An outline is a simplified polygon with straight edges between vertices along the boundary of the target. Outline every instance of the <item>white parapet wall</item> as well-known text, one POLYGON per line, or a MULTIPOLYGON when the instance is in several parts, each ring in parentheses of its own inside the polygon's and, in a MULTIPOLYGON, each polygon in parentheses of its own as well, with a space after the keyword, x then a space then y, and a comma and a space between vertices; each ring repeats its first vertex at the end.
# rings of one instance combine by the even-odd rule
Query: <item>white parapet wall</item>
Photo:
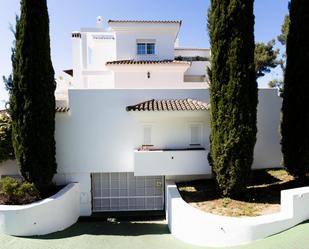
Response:
POLYGON ((139 176, 162 175, 168 176, 173 175, 197 175, 201 174, 203 175, 207 175, 211 174, 211 168, 208 163, 207 157, 208 151, 204 149, 196 150, 164 150, 146 151, 142 151, 134 150, 134 175, 139 176))
POLYGON ((256 240, 262 239, 290 228, 308 219, 309 219, 309 187, 305 187, 281 191, 281 211, 277 213, 254 217, 228 217, 211 214, 197 209, 193 207, 182 199, 174 182, 166 181, 166 208, 168 225, 172 235, 183 241, 193 244, 203 246, 221 247, 238 245, 242 244, 246 244, 256 240))
POLYGON ((80 213, 80 198, 79 183, 70 183, 56 194, 48 198, 31 204, 23 205, 0 205, 0 233, 18 236, 24 236, 43 235, 63 230, 75 223, 79 217, 80 213))

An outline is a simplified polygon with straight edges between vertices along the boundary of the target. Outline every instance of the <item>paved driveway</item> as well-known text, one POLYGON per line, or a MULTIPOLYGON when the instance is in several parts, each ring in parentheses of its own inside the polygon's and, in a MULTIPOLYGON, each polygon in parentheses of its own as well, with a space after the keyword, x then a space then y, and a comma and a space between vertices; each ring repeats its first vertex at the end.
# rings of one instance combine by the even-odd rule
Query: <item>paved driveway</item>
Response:
MULTIPOLYGON (((153 249, 187 249, 202 248, 184 243, 176 239, 170 234, 166 225, 162 222, 140 222, 136 223, 122 221, 124 222, 79 222, 64 231, 44 236, 29 238, 23 238, 4 235, 0 235, 0 248, 3 249, 91 249, 153 249)), ((309 249, 309 223, 303 223, 289 230, 266 239, 251 244, 246 246, 232 247, 235 249, 309 249)))

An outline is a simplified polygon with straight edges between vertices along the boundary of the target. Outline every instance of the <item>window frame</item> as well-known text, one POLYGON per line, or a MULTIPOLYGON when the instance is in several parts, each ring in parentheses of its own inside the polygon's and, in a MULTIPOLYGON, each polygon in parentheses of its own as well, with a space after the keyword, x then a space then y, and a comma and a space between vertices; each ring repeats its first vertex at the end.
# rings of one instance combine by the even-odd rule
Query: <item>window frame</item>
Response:
POLYGON ((136 42, 136 54, 139 55, 143 56, 152 55, 156 55, 156 41, 153 39, 137 39, 136 42), (142 50, 140 47, 142 46, 144 46, 142 50), (142 52, 144 53, 141 53, 142 52))
POLYGON ((201 122, 189 122, 188 125, 188 140, 187 138, 188 146, 191 148, 203 147, 204 146, 203 139, 204 136, 203 135, 204 124, 201 122), (196 143, 192 143, 192 128, 194 127, 198 127, 199 131, 198 138, 199 141, 196 143))
POLYGON ((141 143, 141 147, 144 148, 154 147, 153 140, 153 129, 154 125, 150 123, 146 123, 142 125, 142 130, 141 143), (150 129, 149 140, 150 141, 147 141, 146 136, 145 129, 150 129))

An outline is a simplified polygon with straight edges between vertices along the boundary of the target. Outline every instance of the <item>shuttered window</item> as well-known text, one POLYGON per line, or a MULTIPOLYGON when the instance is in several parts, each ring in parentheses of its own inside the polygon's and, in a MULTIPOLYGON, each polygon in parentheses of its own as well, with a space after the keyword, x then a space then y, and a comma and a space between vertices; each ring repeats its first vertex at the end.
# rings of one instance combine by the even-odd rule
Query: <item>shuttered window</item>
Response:
POLYGON ((189 145, 192 146, 201 146, 202 142, 202 125, 200 124, 190 124, 189 129, 189 145))
POLYGON ((144 126, 143 129, 143 145, 152 145, 152 127, 150 126, 144 126))

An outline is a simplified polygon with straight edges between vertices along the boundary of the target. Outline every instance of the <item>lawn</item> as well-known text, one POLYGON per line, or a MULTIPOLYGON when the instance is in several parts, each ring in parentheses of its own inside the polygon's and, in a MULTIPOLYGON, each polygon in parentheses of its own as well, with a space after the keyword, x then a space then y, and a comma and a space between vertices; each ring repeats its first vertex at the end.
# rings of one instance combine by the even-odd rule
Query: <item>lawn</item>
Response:
POLYGON ((255 216, 272 213, 280 211, 280 192, 282 190, 309 185, 309 182, 301 183, 297 182, 294 177, 288 174, 286 170, 282 169, 266 169, 262 170, 253 170, 250 180, 250 183, 247 187, 246 193, 236 199, 224 198, 220 194, 213 179, 200 180, 180 183, 177 184, 179 191, 183 199, 191 205, 204 211, 221 215, 238 217, 239 216, 255 216))

